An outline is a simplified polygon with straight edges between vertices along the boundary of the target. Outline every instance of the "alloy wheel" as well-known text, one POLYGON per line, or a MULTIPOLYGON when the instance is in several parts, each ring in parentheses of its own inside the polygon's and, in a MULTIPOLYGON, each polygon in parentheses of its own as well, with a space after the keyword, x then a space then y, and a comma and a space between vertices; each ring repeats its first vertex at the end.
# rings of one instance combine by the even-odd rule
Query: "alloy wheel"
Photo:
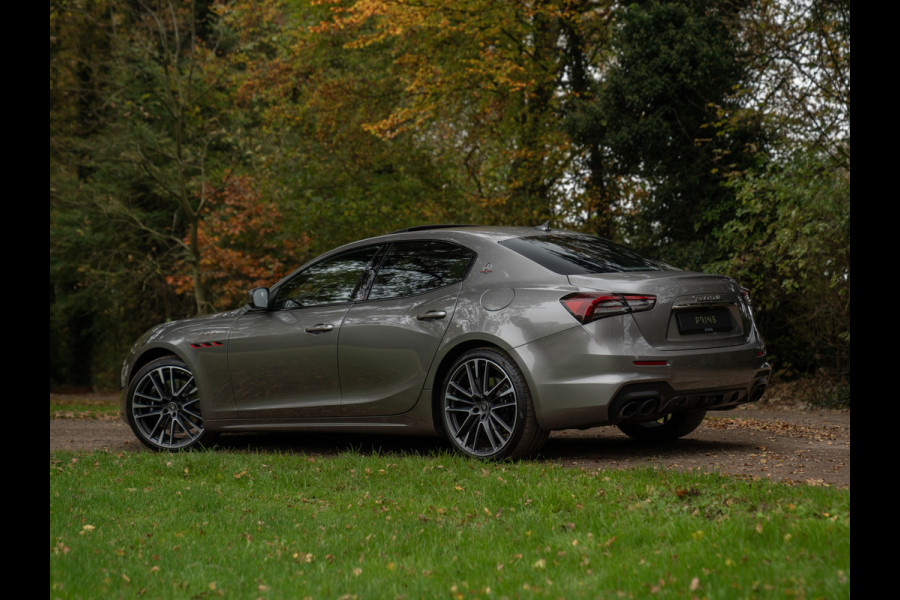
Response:
POLYGON ((516 389, 509 375, 497 362, 484 358, 472 358, 459 364, 450 376, 443 395, 443 409, 445 423, 452 441, 467 454, 484 457, 495 456, 503 452, 510 442, 516 427, 518 416, 516 389))
POLYGON ((166 450, 185 448, 198 442, 204 433, 203 420, 200 412, 199 391, 192 374, 187 368, 172 363, 151 368, 143 372, 129 397, 129 408, 131 420, 135 430, 144 443, 155 449, 166 450))

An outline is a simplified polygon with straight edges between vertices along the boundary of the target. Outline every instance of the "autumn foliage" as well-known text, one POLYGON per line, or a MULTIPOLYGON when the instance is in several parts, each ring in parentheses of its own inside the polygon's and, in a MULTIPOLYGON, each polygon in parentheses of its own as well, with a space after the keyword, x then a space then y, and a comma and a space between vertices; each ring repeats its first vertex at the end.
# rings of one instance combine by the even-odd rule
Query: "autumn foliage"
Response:
MULTIPOLYGON (((227 177, 220 187, 209 192, 197 236, 201 259, 202 283, 215 310, 223 310, 238 306, 245 300, 247 291, 255 287, 270 286, 297 265, 293 261, 297 254, 301 254, 308 245, 308 239, 302 236, 297 239, 284 239, 281 234, 282 214, 274 202, 263 199, 248 175, 227 177)), ((176 273, 165 278, 178 294, 192 294, 194 284, 183 261, 176 262, 176 273)))
POLYGON ((349 241, 428 223, 535 225, 541 222, 611 238, 685 269, 725 271, 751 289, 773 361, 799 372, 822 368, 849 374, 849 262, 832 257, 849 256, 849 2, 845 0, 652 0, 623 3, 610 0, 310 0, 153 0, 50 0, 50 182, 52 379, 62 382, 113 381, 130 341, 154 323, 241 305, 249 288, 272 283, 311 257, 349 241), (827 330, 806 327, 811 311, 793 298, 831 298, 827 330), (835 176, 834 181, 803 176, 806 163, 835 176), (807 240, 822 240, 828 230, 828 251, 809 254, 807 240))

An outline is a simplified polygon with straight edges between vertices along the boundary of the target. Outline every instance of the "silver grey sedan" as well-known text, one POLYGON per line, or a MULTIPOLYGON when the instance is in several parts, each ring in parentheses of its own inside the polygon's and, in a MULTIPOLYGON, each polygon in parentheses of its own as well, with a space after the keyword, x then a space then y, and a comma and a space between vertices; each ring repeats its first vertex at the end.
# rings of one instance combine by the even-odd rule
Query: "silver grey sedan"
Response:
POLYGON ((699 426, 708 410, 726 410, 762 397, 770 374, 765 347, 755 325, 748 293, 729 277, 680 270, 602 238, 543 226, 535 228, 456 226, 418 227, 345 245, 316 258, 270 287, 250 290, 248 304, 234 311, 157 325, 142 336, 132 348, 122 367, 122 414, 140 441, 154 450, 175 450, 207 445, 217 433, 251 431, 356 432, 445 436, 462 454, 488 459, 518 458, 537 452, 553 430, 612 425, 638 441, 668 441, 687 435, 699 426))

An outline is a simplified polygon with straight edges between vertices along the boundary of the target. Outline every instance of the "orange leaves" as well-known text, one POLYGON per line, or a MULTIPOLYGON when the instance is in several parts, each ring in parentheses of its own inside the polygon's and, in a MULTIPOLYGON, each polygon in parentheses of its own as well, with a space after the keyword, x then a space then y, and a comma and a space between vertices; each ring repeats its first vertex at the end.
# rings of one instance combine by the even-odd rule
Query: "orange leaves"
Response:
POLYGON ((393 57, 394 74, 402 80, 406 95, 387 119, 367 125, 367 130, 388 140, 407 128, 418 128, 430 120, 439 121, 442 110, 447 116, 458 116, 460 109, 472 114, 472 108, 483 103, 482 109, 496 110, 496 96, 529 94, 549 77, 556 78, 555 69, 549 68, 532 45, 540 19, 552 17, 557 11, 551 6, 533 10, 548 12, 544 15, 525 14, 512 3, 500 3, 484 0, 461 2, 442 1, 425 4, 404 1, 358 0, 347 6, 330 6, 330 18, 311 28, 311 32, 323 36, 340 34, 345 50, 359 50, 378 44, 386 44, 393 57))
POLYGON ((395 109, 387 118, 375 123, 367 123, 362 125, 363 130, 383 139, 392 139, 400 133, 409 129, 416 129, 428 118, 434 108, 434 105, 425 104, 420 106, 418 109, 402 108, 395 109))
MULTIPOLYGON (((304 250, 310 242, 306 237, 295 240, 283 239, 280 230, 282 215, 274 202, 264 200, 249 176, 228 177, 222 187, 211 191, 198 227, 197 242, 200 253, 199 267, 204 287, 208 290, 215 309, 220 310, 240 305, 247 291, 254 287, 269 286, 291 269, 285 261, 295 252, 304 250)), ((167 281, 179 294, 193 291, 193 280, 190 274, 167 276, 167 281)), ((189 265, 182 261, 181 265, 185 271, 189 265)), ((191 244, 187 237, 184 243, 191 244)))
POLYGON ((309 29, 316 33, 326 33, 346 30, 359 32, 356 38, 346 43, 345 48, 363 48, 386 40, 392 37, 398 37, 411 28, 416 28, 427 22, 428 16, 434 9, 405 2, 386 2, 379 0, 358 0, 348 7, 333 5, 329 8, 332 19, 323 21, 309 29))

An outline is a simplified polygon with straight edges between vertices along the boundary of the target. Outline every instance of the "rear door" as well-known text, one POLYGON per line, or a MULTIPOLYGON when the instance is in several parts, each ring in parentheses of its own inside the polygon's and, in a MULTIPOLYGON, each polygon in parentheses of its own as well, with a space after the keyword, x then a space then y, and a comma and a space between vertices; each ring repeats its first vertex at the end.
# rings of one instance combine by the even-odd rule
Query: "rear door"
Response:
POLYGON ((419 396, 436 351, 453 317, 462 283, 475 257, 475 252, 454 244, 431 241, 394 243, 373 275, 372 282, 363 300, 354 304, 344 317, 340 333, 338 359, 342 392, 343 414, 351 417, 399 414, 412 408, 419 396))

